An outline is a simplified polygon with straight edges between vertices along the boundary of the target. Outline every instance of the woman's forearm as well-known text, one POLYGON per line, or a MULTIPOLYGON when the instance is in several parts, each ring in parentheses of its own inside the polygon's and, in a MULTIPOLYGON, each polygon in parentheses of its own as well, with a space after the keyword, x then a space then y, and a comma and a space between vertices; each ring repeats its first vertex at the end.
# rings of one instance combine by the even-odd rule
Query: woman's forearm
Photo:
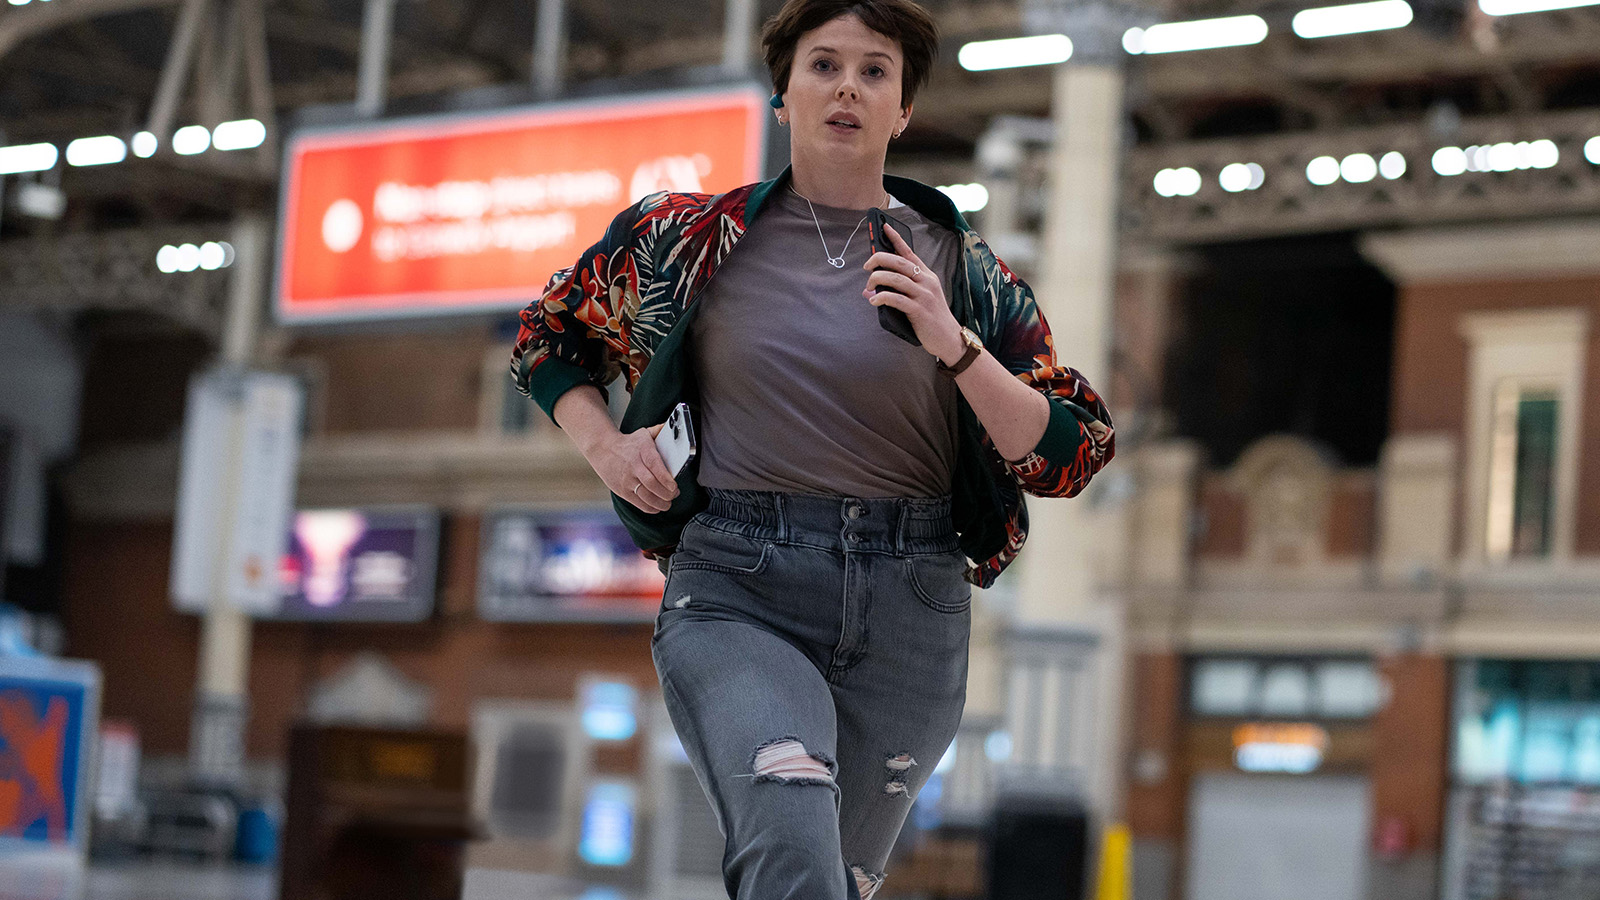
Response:
POLYGON ((620 435, 620 431, 612 419, 603 395, 599 389, 591 385, 582 384, 567 391, 559 397, 553 409, 554 417, 557 423, 568 435, 586 459, 592 459, 593 450, 602 443, 620 435))
MULTIPOLYGON (((985 350, 966 370, 956 377, 956 384, 986 430, 998 451, 1006 460, 1014 462, 1022 459, 1034 450, 1045 433, 1050 417, 1049 401, 1041 394, 1018 379, 991 354, 985 350)), ((959 358, 958 354, 946 364, 959 358)))

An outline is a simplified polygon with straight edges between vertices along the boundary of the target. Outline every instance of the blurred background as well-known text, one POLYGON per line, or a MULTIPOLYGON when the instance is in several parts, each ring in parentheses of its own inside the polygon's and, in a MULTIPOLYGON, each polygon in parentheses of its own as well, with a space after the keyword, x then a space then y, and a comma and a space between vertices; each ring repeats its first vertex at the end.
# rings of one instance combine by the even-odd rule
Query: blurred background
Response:
MULTIPOLYGON (((647 645, 663 579, 629 542, 597 477, 506 374, 518 311, 629 202, 655 189, 721 191, 783 170, 788 136, 773 125, 755 34, 778 0, 10 0, 0 19, 0 898, 719 898, 721 838, 662 709, 647 645)), ((1256 1, 930 0, 944 35, 940 59, 887 169, 942 187, 1041 299, 1062 357, 1102 389, 1118 422, 1118 457, 1077 501, 1034 501, 1032 538, 1016 567, 974 601, 970 696, 962 730, 907 824, 879 898, 1307 900, 1577 900, 1600 897, 1600 374, 1590 319, 1600 311, 1600 10, 1576 0, 1392 0, 1335 7, 1256 1)))

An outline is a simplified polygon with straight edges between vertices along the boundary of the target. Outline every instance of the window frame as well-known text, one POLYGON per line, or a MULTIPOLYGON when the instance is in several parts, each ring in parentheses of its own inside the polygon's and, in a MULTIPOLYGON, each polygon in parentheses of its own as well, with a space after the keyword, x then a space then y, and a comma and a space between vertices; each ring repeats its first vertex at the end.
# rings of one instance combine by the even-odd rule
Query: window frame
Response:
POLYGON ((1459 332, 1468 344, 1468 379, 1465 417, 1467 456, 1462 527, 1464 563, 1496 567, 1541 566, 1572 561, 1576 527, 1578 470, 1584 396, 1585 349, 1588 337, 1588 315, 1584 309, 1478 312, 1462 317, 1459 332), (1559 405, 1552 489, 1553 503, 1548 554, 1542 557, 1511 556, 1507 516, 1514 517, 1514 504, 1506 499, 1515 495, 1515 439, 1495 441, 1508 396, 1514 403, 1529 392, 1550 393, 1559 405))

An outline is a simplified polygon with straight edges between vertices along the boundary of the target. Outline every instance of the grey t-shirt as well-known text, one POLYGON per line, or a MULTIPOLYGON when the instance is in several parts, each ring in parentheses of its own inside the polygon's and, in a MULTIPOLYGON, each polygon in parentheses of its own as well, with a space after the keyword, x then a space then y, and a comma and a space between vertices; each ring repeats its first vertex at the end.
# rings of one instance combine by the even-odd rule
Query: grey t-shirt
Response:
MULTIPOLYGON (((929 497, 949 493, 955 454, 956 386, 938 374, 934 356, 882 330, 877 309, 862 295, 869 273, 861 267, 872 253, 864 211, 815 206, 815 221, 807 201, 786 187, 757 218, 700 298, 688 338, 700 395, 699 482, 708 487, 868 497, 929 497), (846 257, 842 269, 829 265, 818 231, 819 223, 830 253, 846 257)), ((961 255, 958 236, 901 204, 886 210, 912 230, 912 247, 950 290, 961 255)))

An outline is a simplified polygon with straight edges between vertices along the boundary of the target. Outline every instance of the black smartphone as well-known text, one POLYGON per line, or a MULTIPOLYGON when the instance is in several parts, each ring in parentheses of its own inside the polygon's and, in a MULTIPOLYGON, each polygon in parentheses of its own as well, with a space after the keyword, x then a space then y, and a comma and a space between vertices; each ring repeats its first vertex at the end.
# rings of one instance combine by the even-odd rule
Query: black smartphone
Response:
MULTIPOLYGON (((892 226, 910 248, 912 240, 911 230, 903 223, 888 215, 878 208, 873 208, 869 214, 868 225, 873 250, 893 253, 897 252, 885 230, 885 226, 892 226)), ((904 312, 885 305, 877 307, 880 327, 914 346, 922 346, 908 318, 904 312)))

